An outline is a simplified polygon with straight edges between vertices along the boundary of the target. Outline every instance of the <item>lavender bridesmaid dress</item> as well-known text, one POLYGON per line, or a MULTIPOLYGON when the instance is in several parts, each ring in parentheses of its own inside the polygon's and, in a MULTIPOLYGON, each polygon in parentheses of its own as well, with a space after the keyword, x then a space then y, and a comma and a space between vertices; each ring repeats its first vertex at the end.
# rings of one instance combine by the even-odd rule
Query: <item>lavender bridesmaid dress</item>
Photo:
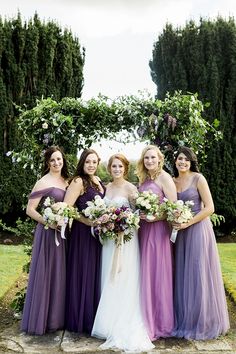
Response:
MULTIPOLYGON (((43 224, 38 223, 35 232, 29 278, 26 297, 25 301, 21 326, 21 330, 30 334, 42 335, 42 334, 64 328, 65 297, 66 277, 66 243, 64 239, 61 239, 58 233, 59 247, 55 243, 55 231, 52 229, 45 229, 43 224)), ((47 197, 53 197, 57 202, 64 200, 65 191, 55 187, 44 189, 30 194, 29 199, 37 198, 41 196, 43 201, 47 197)))
MULTIPOLYGON (((215 338, 229 329, 229 321, 226 301, 217 247, 213 228, 209 217, 185 229, 178 232, 175 249, 175 316, 176 324, 173 336, 202 340, 215 338)), ((185 200, 194 200, 193 213, 198 213, 201 209, 201 198, 196 187, 196 178, 193 186, 178 194, 178 199, 185 200)))
MULTIPOLYGON (((170 229, 169 224, 165 221, 150 222, 142 221, 139 231, 139 238, 141 261, 141 305, 144 318, 150 339, 154 340, 161 337, 167 337, 171 336, 174 324, 173 297, 173 273, 172 250, 172 246, 170 240, 170 229)), ((146 191, 150 190, 159 195, 161 201, 163 200, 164 194, 158 185, 153 180, 147 180, 140 186, 139 191, 146 191)))
MULTIPOLYGON (((98 239, 94 238, 91 233, 91 227, 84 224, 78 221, 73 221, 70 240, 67 269, 66 323, 66 329, 73 332, 90 334, 91 332, 100 297, 101 253, 102 247, 98 239)), ((86 192, 78 198, 75 204, 80 211, 87 207, 87 201, 90 201, 94 199, 95 195, 103 196, 104 195, 94 188, 89 186, 86 192)))

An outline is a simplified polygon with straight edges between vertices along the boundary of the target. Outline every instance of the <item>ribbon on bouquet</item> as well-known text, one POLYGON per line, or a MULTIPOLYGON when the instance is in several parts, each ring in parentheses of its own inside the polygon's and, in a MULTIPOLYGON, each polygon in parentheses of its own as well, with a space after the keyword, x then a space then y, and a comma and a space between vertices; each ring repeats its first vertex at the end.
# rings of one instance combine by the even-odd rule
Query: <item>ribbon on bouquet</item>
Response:
POLYGON ((61 230, 59 231, 56 229, 55 230, 54 237, 56 246, 59 246, 60 244, 57 237, 57 232, 61 232, 60 233, 60 235, 62 239, 66 239, 65 235, 65 231, 67 226, 68 220, 64 220, 64 222, 60 225, 59 225, 61 228, 61 230))
POLYGON ((122 232, 121 231, 118 235, 118 243, 115 248, 115 250, 113 256, 111 272, 111 281, 115 281, 114 280, 117 274, 121 272, 122 269, 121 262, 122 253, 124 241, 124 233, 122 232))
POLYGON ((173 228, 172 231, 170 239, 173 243, 175 243, 177 236, 178 230, 173 228))
POLYGON ((59 246, 60 244, 57 237, 57 232, 58 232, 55 228, 54 237, 56 246, 59 246))

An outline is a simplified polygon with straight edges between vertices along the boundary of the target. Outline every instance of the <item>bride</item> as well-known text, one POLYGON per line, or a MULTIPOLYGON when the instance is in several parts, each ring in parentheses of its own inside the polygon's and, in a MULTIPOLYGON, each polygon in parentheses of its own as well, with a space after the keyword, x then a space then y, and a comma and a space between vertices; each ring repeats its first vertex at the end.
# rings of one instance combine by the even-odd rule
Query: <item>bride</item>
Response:
MULTIPOLYGON (((102 253, 102 292, 92 331, 92 336, 106 340, 100 347, 104 349, 116 347, 125 351, 137 352, 150 350, 154 347, 149 338, 142 318, 140 304, 140 281, 139 276, 140 272, 139 247, 136 232, 131 240, 122 245, 120 251, 120 257, 116 260, 119 264, 119 270, 114 273, 112 265, 114 260, 113 257, 117 257, 117 247, 113 240, 109 240, 104 243, 102 253)), ((115 154, 109 159, 108 166, 108 170, 112 177, 113 181, 107 185, 105 200, 108 205, 123 206, 130 206, 133 197, 137 191, 136 187, 132 184, 125 180, 128 170, 129 163, 125 156, 121 154, 115 154)))

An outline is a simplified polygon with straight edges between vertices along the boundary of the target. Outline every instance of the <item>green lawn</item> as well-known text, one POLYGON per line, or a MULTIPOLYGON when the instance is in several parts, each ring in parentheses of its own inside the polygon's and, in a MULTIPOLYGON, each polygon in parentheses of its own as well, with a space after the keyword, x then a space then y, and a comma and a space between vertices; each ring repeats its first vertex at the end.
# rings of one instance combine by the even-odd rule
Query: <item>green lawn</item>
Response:
MULTIPOLYGON (((15 246, 11 245, 0 245, 0 300, 5 293, 14 283, 22 273, 22 267, 27 261, 28 257, 23 251, 23 245, 19 245, 15 246)), ((224 282, 228 292, 229 292, 236 302, 236 243, 218 243, 218 247, 219 251, 224 282)))
POLYGON ((236 303, 236 243, 218 243, 219 254, 220 254, 221 265, 225 286, 228 292, 233 298, 236 303))
POLYGON ((24 247, 21 245, 13 246, 15 245, 0 245, 0 300, 5 293, 14 283, 22 273, 22 267, 27 261, 28 257, 23 251, 24 247))

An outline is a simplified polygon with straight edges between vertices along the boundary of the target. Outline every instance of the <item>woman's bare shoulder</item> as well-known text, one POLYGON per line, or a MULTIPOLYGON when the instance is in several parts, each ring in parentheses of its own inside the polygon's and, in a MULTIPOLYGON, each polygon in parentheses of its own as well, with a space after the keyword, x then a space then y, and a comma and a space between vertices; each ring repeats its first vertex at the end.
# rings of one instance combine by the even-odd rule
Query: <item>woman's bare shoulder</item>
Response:
POLYGON ((127 181, 127 185, 126 185, 128 190, 132 193, 137 191, 137 187, 132 183, 127 181))

